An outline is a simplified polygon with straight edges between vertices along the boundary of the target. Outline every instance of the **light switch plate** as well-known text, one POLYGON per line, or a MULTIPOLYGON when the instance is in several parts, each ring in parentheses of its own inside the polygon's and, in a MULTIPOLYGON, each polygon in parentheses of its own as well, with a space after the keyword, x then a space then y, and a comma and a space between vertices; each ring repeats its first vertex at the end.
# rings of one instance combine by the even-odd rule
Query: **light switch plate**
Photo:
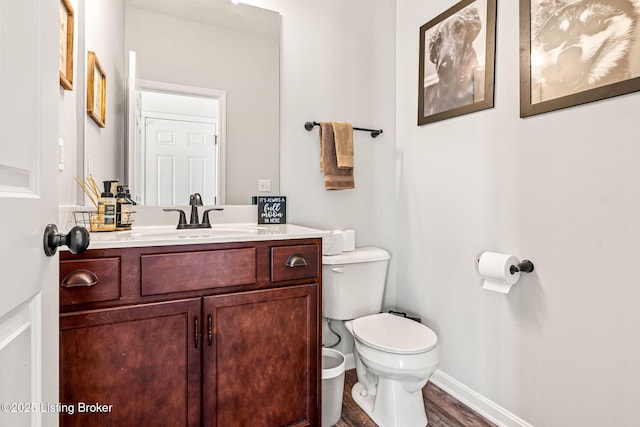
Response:
POLYGON ((64 169, 64 140, 61 138, 59 138, 58 147, 58 167, 59 171, 63 171, 64 169))

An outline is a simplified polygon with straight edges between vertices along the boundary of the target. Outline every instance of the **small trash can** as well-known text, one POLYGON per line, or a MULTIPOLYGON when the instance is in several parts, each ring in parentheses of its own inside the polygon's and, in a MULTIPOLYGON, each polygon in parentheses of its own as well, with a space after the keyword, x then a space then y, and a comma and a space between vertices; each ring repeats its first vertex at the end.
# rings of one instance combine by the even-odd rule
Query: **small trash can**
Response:
POLYGON ((331 427, 338 423, 341 417, 345 370, 345 357, 340 351, 328 348, 322 348, 322 427, 331 427))

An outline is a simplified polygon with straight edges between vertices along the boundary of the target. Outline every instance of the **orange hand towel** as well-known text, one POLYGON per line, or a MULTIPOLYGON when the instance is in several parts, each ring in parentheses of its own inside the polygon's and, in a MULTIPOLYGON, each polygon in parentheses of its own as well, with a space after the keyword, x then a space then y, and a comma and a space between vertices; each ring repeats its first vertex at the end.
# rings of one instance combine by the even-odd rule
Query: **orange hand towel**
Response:
POLYGON ((334 133, 336 153, 337 163, 337 167, 340 169, 344 169, 353 168, 354 164, 353 133, 353 129, 351 123, 345 122, 332 122, 334 133))
POLYGON ((324 174, 324 182, 326 190, 334 190, 351 189, 355 187, 352 168, 346 169, 339 169, 337 165, 336 152, 336 147, 334 137, 334 128, 330 122, 322 122, 320 125, 320 155, 321 169, 324 174))

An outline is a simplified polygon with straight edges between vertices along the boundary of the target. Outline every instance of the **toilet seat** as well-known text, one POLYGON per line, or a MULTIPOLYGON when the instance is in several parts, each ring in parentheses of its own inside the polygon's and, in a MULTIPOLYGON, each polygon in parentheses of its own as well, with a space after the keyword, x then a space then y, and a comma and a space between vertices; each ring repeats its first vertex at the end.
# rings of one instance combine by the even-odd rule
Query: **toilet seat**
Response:
POLYGON ((379 313, 352 320, 353 335, 360 341, 374 348, 385 352, 397 354, 414 354, 426 352, 434 348, 437 344, 437 337, 435 333, 426 326, 415 321, 387 313, 379 313))

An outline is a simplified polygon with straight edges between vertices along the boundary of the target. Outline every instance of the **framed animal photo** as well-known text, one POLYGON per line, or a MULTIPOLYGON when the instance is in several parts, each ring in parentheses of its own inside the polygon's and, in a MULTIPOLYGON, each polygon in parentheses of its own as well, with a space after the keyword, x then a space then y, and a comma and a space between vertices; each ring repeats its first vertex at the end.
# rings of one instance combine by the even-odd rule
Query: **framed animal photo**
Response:
POLYGON ((490 108, 494 106, 494 80, 496 17, 496 0, 463 0, 420 27, 419 75, 418 96, 418 125, 423 125, 490 108))
POLYGON ((520 116, 525 117, 612 97, 640 90, 640 0, 520 0, 520 116))

